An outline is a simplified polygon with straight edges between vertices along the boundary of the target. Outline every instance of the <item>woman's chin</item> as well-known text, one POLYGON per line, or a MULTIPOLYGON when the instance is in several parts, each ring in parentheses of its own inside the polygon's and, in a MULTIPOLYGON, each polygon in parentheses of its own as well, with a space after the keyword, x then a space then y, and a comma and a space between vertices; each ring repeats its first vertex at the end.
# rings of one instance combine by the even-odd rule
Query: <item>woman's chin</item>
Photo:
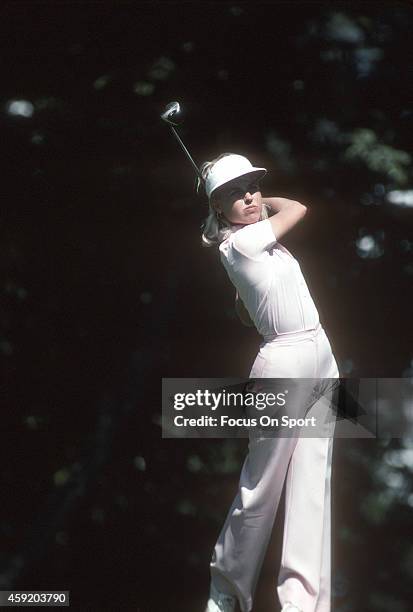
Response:
POLYGON ((260 218, 260 214, 258 213, 254 214, 251 214, 247 215, 243 222, 243 223, 248 224, 256 223, 260 218))

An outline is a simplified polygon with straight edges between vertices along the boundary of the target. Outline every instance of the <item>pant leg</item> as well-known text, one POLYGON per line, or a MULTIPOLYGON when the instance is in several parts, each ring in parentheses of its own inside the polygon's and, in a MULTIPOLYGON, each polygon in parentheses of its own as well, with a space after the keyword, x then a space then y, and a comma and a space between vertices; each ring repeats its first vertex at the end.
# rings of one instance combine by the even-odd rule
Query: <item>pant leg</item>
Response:
MULTIPOLYGON (((300 437, 293 453, 287 475, 283 548, 277 590, 281 604, 290 601, 306 612, 330 612, 330 534, 331 530, 330 489, 331 463, 333 443, 333 437, 300 437), (322 587, 323 607, 319 607, 321 592, 322 587)), ((309 411, 308 416, 317 416, 318 423, 325 406, 324 397, 309 411)))
MULTIPOLYGON (((277 590, 281 604, 290 601, 298 606, 305 612, 330 612, 331 608, 331 474, 335 419, 331 404, 333 396, 333 390, 327 382, 325 393, 309 412, 307 416, 316 416, 318 423, 325 423, 321 431, 317 429, 317 438, 300 437, 295 448, 287 474, 285 515, 283 547, 277 590)), ((327 338, 323 332, 316 338, 318 377, 329 378, 336 378, 340 375, 327 338)))
MULTIPOLYGON (((249 612, 252 608, 254 594, 272 530, 288 467, 299 437, 289 437, 261 438, 250 432, 249 451, 242 468, 238 490, 215 546, 210 564, 211 580, 219 591, 237 595, 242 612, 249 612)), ((274 347, 269 352, 257 356, 249 377, 303 377, 314 378, 316 355, 314 343, 305 341, 298 344, 274 347)))
POLYGON ((242 468, 238 491, 227 515, 226 520, 217 540, 210 565, 211 579, 218 590, 237 596, 242 612, 249 612, 252 608, 253 599, 263 560, 267 549, 289 462, 298 438, 252 438, 249 444, 249 451, 242 468))

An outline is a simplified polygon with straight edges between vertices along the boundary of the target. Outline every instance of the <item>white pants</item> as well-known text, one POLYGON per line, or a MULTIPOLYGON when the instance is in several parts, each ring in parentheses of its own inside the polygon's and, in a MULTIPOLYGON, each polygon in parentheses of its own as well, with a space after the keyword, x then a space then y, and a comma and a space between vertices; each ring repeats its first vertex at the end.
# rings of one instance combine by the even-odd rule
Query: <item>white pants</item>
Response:
MULTIPOLYGON (((282 606, 287 600, 298 606, 305 612, 331 612, 331 471, 334 425, 331 408, 331 396, 327 394, 320 398, 308 411, 307 416, 321 418, 328 413, 330 417, 326 437, 293 437, 261 438, 250 434, 248 452, 241 471, 239 487, 215 546, 210 564, 211 580, 220 591, 237 595, 242 612, 249 612, 252 608, 254 594, 272 530, 285 479, 286 485, 285 519, 281 565, 278 577, 277 593, 282 606)), ((321 325, 315 330, 280 336, 269 342, 262 343, 250 373, 250 378, 339 378, 339 371, 328 339, 321 325)))

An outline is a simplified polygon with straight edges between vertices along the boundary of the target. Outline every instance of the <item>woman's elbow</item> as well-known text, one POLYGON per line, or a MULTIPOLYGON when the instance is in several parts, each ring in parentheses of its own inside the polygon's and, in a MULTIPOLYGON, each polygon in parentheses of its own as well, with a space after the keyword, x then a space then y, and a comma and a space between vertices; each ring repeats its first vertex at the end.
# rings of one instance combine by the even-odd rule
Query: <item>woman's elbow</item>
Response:
POLYGON ((303 218, 306 214, 308 209, 307 206, 306 206, 300 202, 296 201, 295 203, 296 207, 300 210, 301 218, 303 218))

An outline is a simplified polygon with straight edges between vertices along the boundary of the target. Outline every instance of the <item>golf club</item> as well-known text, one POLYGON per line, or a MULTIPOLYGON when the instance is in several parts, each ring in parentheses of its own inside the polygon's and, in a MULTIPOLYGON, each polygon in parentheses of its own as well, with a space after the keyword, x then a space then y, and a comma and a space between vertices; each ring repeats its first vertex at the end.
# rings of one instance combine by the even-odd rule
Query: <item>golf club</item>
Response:
POLYGON ((198 178, 197 182, 196 191, 198 191, 200 184, 204 185, 205 182, 196 163, 195 162, 177 132, 174 126, 179 125, 182 120, 181 110, 181 106, 178 101, 173 101, 166 105, 164 112, 160 115, 162 120, 166 122, 170 127, 173 134, 179 143, 196 172, 198 178))

